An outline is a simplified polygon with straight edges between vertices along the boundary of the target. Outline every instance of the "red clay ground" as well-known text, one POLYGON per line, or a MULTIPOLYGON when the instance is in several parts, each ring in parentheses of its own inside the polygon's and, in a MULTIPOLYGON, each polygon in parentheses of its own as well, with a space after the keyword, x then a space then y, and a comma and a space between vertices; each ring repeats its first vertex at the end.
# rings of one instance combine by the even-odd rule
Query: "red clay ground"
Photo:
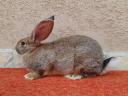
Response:
POLYGON ((104 76, 100 76, 93 78, 89 78, 78 80, 70 80, 66 78, 62 77, 54 77, 56 76, 51 77, 47 77, 36 80, 29 81, 24 79, 23 76, 23 75, 28 72, 24 69, 0 69, 0 96, 128 96, 128 71, 123 71, 111 72, 104 76))

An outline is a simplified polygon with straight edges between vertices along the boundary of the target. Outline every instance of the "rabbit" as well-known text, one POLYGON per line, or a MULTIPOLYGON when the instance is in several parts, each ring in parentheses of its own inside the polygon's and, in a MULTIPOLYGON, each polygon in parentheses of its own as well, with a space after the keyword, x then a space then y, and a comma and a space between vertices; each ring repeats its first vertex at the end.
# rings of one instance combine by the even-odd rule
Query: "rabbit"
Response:
MULTIPOLYGON (((73 79, 72 77, 74 76, 78 77, 78 79, 90 77, 100 75, 105 67, 103 63, 104 63, 104 59, 103 52, 101 47, 97 41, 89 37, 80 35, 74 35, 61 38, 51 42, 43 43, 41 42, 44 40, 49 36, 52 31, 54 24, 54 16, 52 16, 40 22, 35 28, 32 32, 31 36, 19 40, 15 47, 16 51, 21 55, 23 55, 23 59, 29 70, 29 73, 25 74, 25 79, 32 80, 47 76, 58 75, 64 76, 68 78, 73 79)), ((112 59, 110 58, 106 60, 105 63, 107 63, 112 59)))

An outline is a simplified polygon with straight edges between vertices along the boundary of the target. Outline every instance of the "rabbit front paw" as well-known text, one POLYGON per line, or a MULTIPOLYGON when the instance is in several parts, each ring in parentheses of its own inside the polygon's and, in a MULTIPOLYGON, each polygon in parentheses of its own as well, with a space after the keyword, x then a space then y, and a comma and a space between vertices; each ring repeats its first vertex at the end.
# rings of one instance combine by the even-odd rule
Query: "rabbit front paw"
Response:
POLYGON ((40 75, 38 73, 34 72, 29 72, 31 73, 28 73, 25 75, 24 76, 25 79, 28 80, 32 80, 40 78, 40 75))

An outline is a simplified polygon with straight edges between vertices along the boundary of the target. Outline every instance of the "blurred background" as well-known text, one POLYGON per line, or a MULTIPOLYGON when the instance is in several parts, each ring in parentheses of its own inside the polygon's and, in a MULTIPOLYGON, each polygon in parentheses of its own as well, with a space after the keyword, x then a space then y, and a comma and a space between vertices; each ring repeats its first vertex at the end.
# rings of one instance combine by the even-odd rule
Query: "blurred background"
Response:
POLYGON ((53 32, 48 39, 48 41, 51 41, 65 36, 72 35, 76 34, 87 35, 99 41, 99 42, 105 51, 127 51, 128 49, 128 0, 0 0, 0 48, 13 48, 17 41, 18 40, 29 35, 37 23, 46 18, 52 15, 55 15, 55 24, 53 32))
MULTIPOLYGON (((119 51, 124 52, 128 51, 128 0, 0 0, 0 44, 1 54, 3 49, 8 49, 5 51, 11 50, 9 49, 14 49, 16 42, 22 38, 23 38, 30 35, 36 24, 38 24, 40 21, 53 15, 55 15, 55 25, 52 33, 47 40, 44 41, 44 42, 56 40, 58 38, 76 34, 85 35, 89 36, 97 40, 100 44, 105 52, 117 52, 119 51)), ((4 60, 2 55, 0 55, 0 60, 4 60)), ((5 58, 6 56, 4 52, 4 54, 5 58)), ((0 62, 4 62, 5 61, 0 61, 0 62)), ((8 52, 7 57, 9 53, 8 52)), ((6 62, 6 57, 5 59, 6 62)))

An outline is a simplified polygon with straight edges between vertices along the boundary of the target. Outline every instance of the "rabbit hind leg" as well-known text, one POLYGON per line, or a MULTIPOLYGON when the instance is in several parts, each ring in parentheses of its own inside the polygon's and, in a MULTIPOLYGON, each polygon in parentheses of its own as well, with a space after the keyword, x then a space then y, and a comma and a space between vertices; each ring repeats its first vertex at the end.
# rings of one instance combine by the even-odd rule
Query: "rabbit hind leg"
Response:
POLYGON ((93 70, 87 70, 82 68, 80 71, 80 73, 82 76, 82 78, 94 77, 99 76, 101 72, 96 70, 97 71, 93 70))
POLYGON ((72 80, 78 80, 83 78, 84 77, 80 74, 67 74, 69 75, 65 75, 64 77, 72 80))

